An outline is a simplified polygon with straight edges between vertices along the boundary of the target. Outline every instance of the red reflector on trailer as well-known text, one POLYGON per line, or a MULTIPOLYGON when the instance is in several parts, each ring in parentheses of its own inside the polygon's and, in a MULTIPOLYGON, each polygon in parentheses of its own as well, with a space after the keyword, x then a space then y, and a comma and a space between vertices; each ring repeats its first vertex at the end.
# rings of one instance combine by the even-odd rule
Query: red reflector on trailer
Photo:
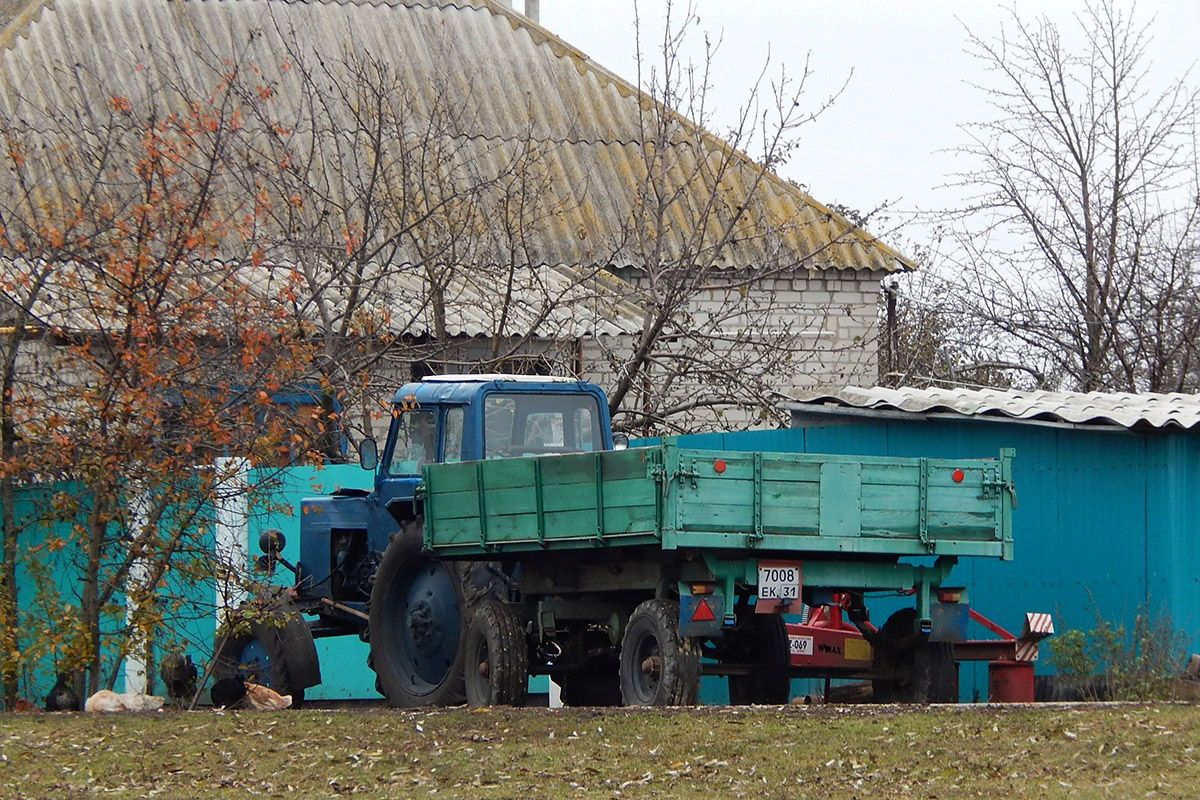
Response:
POLYGON ((699 622, 705 622, 714 621, 716 618, 711 609, 708 603, 705 599, 701 599, 697 604, 697 606, 692 616, 692 621, 699 622))
POLYGON ((960 469, 955 469, 952 474, 952 480, 956 483, 961 483, 964 479, 964 472, 960 469))
POLYGON ((720 474, 724 472, 726 468, 726 464, 722 459, 717 459, 713 464, 713 468, 716 473, 720 474))

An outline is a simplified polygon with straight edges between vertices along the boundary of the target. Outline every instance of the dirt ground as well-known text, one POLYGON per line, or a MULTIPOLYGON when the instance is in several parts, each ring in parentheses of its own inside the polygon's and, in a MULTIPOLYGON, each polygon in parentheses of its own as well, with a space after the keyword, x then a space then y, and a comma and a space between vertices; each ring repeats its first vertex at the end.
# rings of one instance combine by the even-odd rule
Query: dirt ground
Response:
POLYGON ((1189 704, 1040 704, 1032 706, 790 706, 781 708, 597 709, 306 710, 272 713, 202 711, 100 716, 80 714, 0 714, 0 798, 166 797, 171 798, 281 797, 620 798, 935 798, 1198 797, 1200 789, 1200 706, 1189 704))

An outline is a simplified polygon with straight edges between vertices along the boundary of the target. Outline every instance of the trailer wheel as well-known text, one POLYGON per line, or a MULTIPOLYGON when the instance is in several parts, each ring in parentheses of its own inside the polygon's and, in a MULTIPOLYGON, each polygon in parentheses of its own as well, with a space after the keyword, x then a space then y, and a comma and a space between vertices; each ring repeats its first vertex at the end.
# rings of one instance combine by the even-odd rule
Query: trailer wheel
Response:
POLYGON ((291 708, 296 709, 303 704, 305 688, 320 682, 316 651, 306 623, 298 610, 288 602, 265 611, 260 608, 244 607, 238 611, 232 626, 219 633, 217 650, 214 654, 214 679, 234 678, 264 685, 284 695, 292 695, 291 708))
POLYGON ((698 651, 691 641, 679 635, 679 607, 676 601, 653 599, 639 604, 630 616, 622 641, 619 663, 620 683, 623 702, 626 706, 694 705, 698 696, 700 668, 698 651))
MULTIPOLYGON (((731 640, 721 653, 722 660, 773 668, 785 668, 790 664, 789 643, 786 625, 781 615, 751 614, 737 630, 725 635, 731 640)), ((729 699, 732 705, 760 704, 773 705, 786 705, 790 698, 790 678, 783 675, 732 675, 728 677, 729 699)))
POLYGON ((561 686, 561 700, 564 705, 574 707, 585 706, 608 707, 622 705, 622 694, 618 659, 610 655, 603 655, 590 658, 582 669, 557 675, 553 679, 561 686))
POLYGON ((925 637, 915 633, 916 613, 915 608, 906 608, 893 613, 881 628, 880 666, 894 673, 893 677, 872 680, 875 701, 886 703, 952 703, 958 700, 958 675, 951 642, 929 642, 925 637))
POLYGON ((418 519, 409 523, 390 543, 376 571, 369 609, 370 650, 369 665, 376 673, 378 687, 393 707, 406 707, 460 705, 466 701, 463 668, 466 632, 462 620, 465 603, 459 565, 432 558, 422 552, 422 523, 418 519))
POLYGON ((528 653, 524 635, 517 617, 509 605, 499 600, 490 599, 485 601, 474 611, 465 644, 465 688, 468 705, 473 707, 501 705, 523 706, 527 697, 528 677, 528 653))

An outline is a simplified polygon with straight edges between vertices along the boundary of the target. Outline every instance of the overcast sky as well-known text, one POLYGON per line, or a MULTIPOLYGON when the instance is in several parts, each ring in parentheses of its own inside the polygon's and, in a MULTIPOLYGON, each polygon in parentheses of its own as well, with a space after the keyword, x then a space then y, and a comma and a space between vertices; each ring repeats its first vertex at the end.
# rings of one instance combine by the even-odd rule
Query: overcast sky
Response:
MULTIPOLYGON (((967 84, 984 79, 977 62, 964 53, 967 29, 990 40, 1009 17, 1003 4, 957 0, 913 0, 814 2, 807 0, 696 0, 698 30, 724 39, 714 67, 715 104, 729 115, 740 105, 769 52, 774 66, 782 62, 798 73, 807 58, 815 73, 810 83, 813 102, 851 78, 836 106, 806 130, 801 149, 780 173, 806 186, 817 199, 867 211, 888 200, 901 212, 955 205, 954 192, 938 189, 963 161, 944 151, 966 141, 959 124, 985 118, 990 112, 980 92, 967 84)), ((541 24, 630 82, 636 79, 634 0, 541 0, 541 24)), ((1154 70, 1163 76, 1178 77, 1195 63, 1200 22, 1200 3, 1195 0, 1143 0, 1136 9, 1138 19, 1152 24, 1154 70)), ((1018 2, 1014 8, 1025 18, 1044 13, 1069 28, 1084 2, 1063 0, 1056 2, 1018 2)), ((660 31, 665 0, 640 0, 644 49, 652 48, 660 31)), ((520 11, 524 0, 512 3, 520 11)))

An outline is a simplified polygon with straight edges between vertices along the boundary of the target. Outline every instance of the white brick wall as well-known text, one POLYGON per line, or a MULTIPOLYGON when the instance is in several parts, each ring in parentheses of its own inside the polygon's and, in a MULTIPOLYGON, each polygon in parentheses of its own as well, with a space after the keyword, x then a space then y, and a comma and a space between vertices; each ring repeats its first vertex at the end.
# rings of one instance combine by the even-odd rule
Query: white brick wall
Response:
MULTIPOLYGON (((789 362, 776 364, 774 374, 762 375, 760 381, 783 395, 817 387, 839 388, 848 384, 875 383, 878 367, 877 310, 882 272, 861 270, 840 272, 833 278, 821 273, 813 276, 773 277, 754 286, 743 296, 709 290, 692 305, 692 316, 698 323, 723 310, 728 311, 732 300, 746 312, 735 318, 726 318, 723 327, 735 328, 767 313, 769 332, 787 331, 794 337, 796 350, 789 362)), ((679 427, 690 430, 725 429, 771 425, 777 420, 758 411, 722 409, 718 411, 695 411, 680 421, 679 427)), ((615 354, 613 342, 589 341, 585 349, 588 377, 606 388, 613 383, 609 362, 615 354)), ((676 388, 675 393, 683 397, 703 389, 685 385, 676 388)), ((626 269, 620 276, 631 281, 639 280, 636 274, 626 269)), ((652 376, 652 383, 661 381, 662 376, 652 376)))
MULTIPOLYGON (((814 387, 839 388, 848 384, 874 383, 877 374, 878 350, 876 313, 882 272, 848 271, 831 278, 823 274, 767 278, 744 294, 710 290, 690 309, 695 324, 702 327, 713 315, 732 311, 737 313, 723 318, 720 328, 734 334, 765 323, 769 335, 785 332, 798 344, 791 360, 776 365, 774 373, 761 375, 761 382, 783 395, 814 387)), ((412 362, 423 357, 423 346, 410 352, 399 352, 373 373, 369 383, 360 394, 349 399, 347 419, 358 434, 367 430, 381 438, 389 424, 387 410, 394 390, 411 378, 412 362)), ((580 342, 583 357, 582 376, 609 390, 614 385, 620 366, 634 344, 632 338, 601 337, 580 342)), ((724 409, 718 412, 693 412, 680 418, 674 427, 687 430, 722 429, 768 425, 775 421, 756 412, 724 409)), ((432 355, 449 371, 477 371, 475 365, 490 354, 488 339, 462 339, 432 355)), ((545 359, 555 374, 569 374, 577 368, 577 342, 534 341, 517 348, 523 355, 545 359)), ((22 371, 36 382, 50 370, 63 368, 55 347, 30 343, 23 353, 22 371)), ((679 401, 705 389, 686 382, 673 388, 673 397, 679 401)), ((25 385, 24 392, 43 393, 38 404, 47 411, 55 402, 40 386, 25 385)), ((664 376, 651 372, 651 383, 660 384, 664 376)), ((631 397, 629 402, 636 407, 641 398, 631 397)), ((501 349, 506 350, 515 343, 506 342, 501 349)))

